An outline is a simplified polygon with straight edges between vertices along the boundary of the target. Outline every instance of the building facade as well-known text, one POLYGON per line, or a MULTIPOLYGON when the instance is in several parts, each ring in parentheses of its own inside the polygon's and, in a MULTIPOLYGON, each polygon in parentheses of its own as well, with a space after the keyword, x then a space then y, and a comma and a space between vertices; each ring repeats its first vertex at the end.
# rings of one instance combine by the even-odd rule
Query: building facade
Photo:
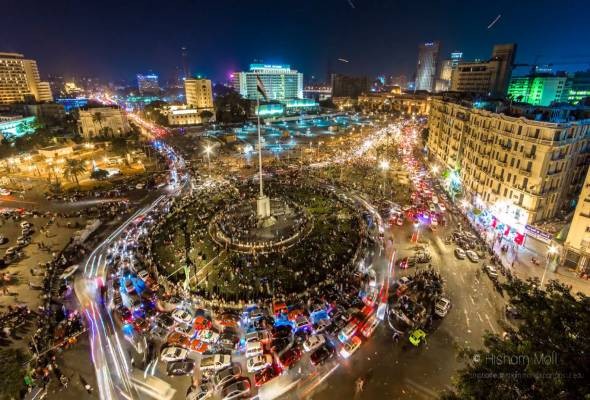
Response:
POLYGON ((512 77, 508 89, 508 96, 514 100, 535 105, 548 106, 555 102, 567 101, 568 94, 567 87, 567 76, 564 74, 560 76, 556 75, 537 75, 512 77))
POLYGON ((582 100, 586 98, 590 98, 590 70, 585 71, 581 71, 569 74, 568 75, 568 80, 566 84, 567 86, 566 90, 567 94, 567 101, 573 104, 577 104, 582 100))
POLYGON ((117 106, 104 106, 82 109, 78 111, 78 133, 86 138, 97 136, 124 135, 131 132, 131 128, 126 115, 124 111, 117 106))
POLYGON ((541 108, 528 105, 511 106, 507 103, 496 103, 485 105, 470 101, 440 97, 432 100, 429 118, 428 152, 432 160, 446 170, 446 188, 453 193, 462 192, 467 199, 494 224, 504 224, 508 227, 506 233, 524 236, 528 226, 556 216, 574 200, 580 189, 590 162, 590 111, 571 108, 541 108))
POLYGON ((510 80, 516 52, 516 44, 501 44, 494 46, 492 56, 488 61, 481 61, 459 62, 457 66, 453 71, 451 81, 451 91, 473 93, 486 96, 505 96, 507 91, 510 80))
POLYGON ((431 92, 435 89, 440 42, 427 42, 419 46, 419 50, 416 73, 415 88, 417 90, 425 90, 431 92))
POLYGON ((189 78, 185 80, 185 94, 186 104, 190 107, 199 110, 206 110, 213 111, 214 106, 213 97, 212 84, 211 80, 196 78, 189 78))
POLYGON ((27 101, 50 102, 53 100, 49 83, 41 81, 36 61, 23 58, 24 55, 16 53, 0 53, 0 104, 8 104, 27 101))
POLYGON ((403 114, 412 115, 429 115, 431 96, 419 93, 415 94, 391 93, 370 93, 365 95, 359 96, 358 101, 358 105, 365 110, 370 111, 391 112, 395 111, 403 114))
POLYGON ((563 248, 563 252, 562 263, 567 267, 572 268, 587 274, 590 272, 590 170, 584 182, 575 210, 563 248))
POLYGON ((138 88, 140 95, 144 96, 145 95, 156 95, 160 93, 159 81, 158 80, 158 75, 152 74, 137 74, 137 80, 138 88))
POLYGON ((269 100, 282 101, 288 99, 303 98, 303 74, 291 69, 289 65, 250 64, 250 71, 244 72, 237 72, 233 74, 233 87, 243 98, 255 100, 260 96, 257 90, 257 76, 263 82, 269 100))

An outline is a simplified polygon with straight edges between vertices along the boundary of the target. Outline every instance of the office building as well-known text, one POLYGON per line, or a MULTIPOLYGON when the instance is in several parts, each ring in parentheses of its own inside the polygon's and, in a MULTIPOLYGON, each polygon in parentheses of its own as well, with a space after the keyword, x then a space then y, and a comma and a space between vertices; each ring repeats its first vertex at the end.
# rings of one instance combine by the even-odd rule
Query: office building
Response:
POLYGON ((590 70, 585 71, 581 71, 569 74, 568 77, 566 92, 567 92, 567 101, 573 104, 577 104, 582 100, 586 98, 590 98, 590 70))
POLYGON ((141 96, 148 95, 156 95, 160 93, 160 89, 158 79, 158 75, 152 74, 137 74, 137 83, 139 92, 141 96))
POLYGON ((450 56, 451 64, 451 69, 453 70, 457 68, 463 57, 463 52, 459 51, 456 50, 451 53, 451 58, 450 56))
POLYGON ((502 97, 506 95, 511 76, 512 68, 514 63, 516 48, 515 44, 494 45, 492 57, 486 61, 473 61, 467 62, 463 61, 459 62, 455 70, 453 70, 451 81, 451 90, 458 92, 465 92, 488 96, 502 97))
POLYGON ((7 104, 27 101, 46 102, 51 102, 53 99, 49 83, 41 81, 36 61, 23 58, 24 55, 16 53, 0 53, 0 104, 7 104))
POLYGON ((590 272, 590 170, 586 176, 575 210, 563 248, 562 264, 565 266, 587 274, 590 272))
POLYGON ((570 106, 544 107, 521 104, 515 106, 505 101, 481 102, 460 97, 442 96, 432 100, 429 117, 429 135, 427 145, 430 159, 445 172, 445 187, 452 195, 461 193, 476 210, 483 226, 503 227, 503 236, 521 245, 529 226, 556 216, 576 199, 586 175, 590 158, 590 110, 570 106))
POLYGON ((213 100, 212 82, 208 79, 196 78, 189 78, 185 80, 185 97, 187 105, 198 110, 202 109, 213 110, 214 105, 213 100))
POLYGON ((545 75, 535 75, 512 77, 508 89, 508 96, 514 101, 528 103, 534 105, 548 106, 555 102, 567 101, 568 94, 566 85, 567 77, 565 74, 555 75, 543 74, 545 75))
POLYGON ((431 92, 434 90, 436 81, 437 67, 440 43, 438 42, 429 42, 420 45, 419 48, 415 86, 415 90, 425 90, 431 92))
POLYGON ((442 92, 450 90, 450 85, 453 67, 452 60, 448 59, 449 60, 443 60, 440 64, 440 71, 438 79, 436 81, 435 88, 435 92, 442 92))
POLYGON ((0 141, 6 141, 10 142, 17 138, 34 133, 35 131, 35 125, 36 117, 33 116, 27 117, 13 115, 7 116, 0 115, 0 141))
POLYGON ((127 134, 132 131, 126 115, 124 111, 117 106, 102 106, 89 108, 79 109, 78 114, 78 130, 79 134, 86 138, 98 136, 118 136, 127 134))
POLYGON ((233 85, 235 90, 244 98, 254 100, 261 97, 257 90, 257 76, 259 76, 265 87, 268 98, 270 100, 282 101, 288 99, 303 98, 303 74, 291 69, 289 65, 250 64, 250 71, 242 72, 237 72, 233 74, 233 85))
POLYGON ((342 97, 356 99, 359 95, 367 93, 370 91, 370 82, 368 77, 363 76, 359 77, 349 76, 341 74, 332 74, 331 79, 331 87, 332 97, 335 98, 342 97))

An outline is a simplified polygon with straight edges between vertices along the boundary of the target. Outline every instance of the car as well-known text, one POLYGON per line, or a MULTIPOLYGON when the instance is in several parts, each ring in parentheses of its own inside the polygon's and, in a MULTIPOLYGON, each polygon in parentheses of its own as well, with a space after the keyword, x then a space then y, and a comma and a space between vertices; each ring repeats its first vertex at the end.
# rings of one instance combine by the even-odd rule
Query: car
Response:
POLYGON ((27 221, 22 221, 20 225, 21 229, 28 228, 32 227, 31 226, 31 223, 27 221))
POLYGON ((208 345, 198 339, 194 339, 190 341, 189 348, 190 350, 201 354, 205 353, 208 349, 208 345))
POLYGON ((490 265, 486 265, 485 268, 486 273, 488 274, 491 279, 497 279, 498 277, 498 272, 495 266, 490 265))
POLYGON ((377 317, 376 313, 375 315, 370 316, 364 323, 360 331, 361 334, 366 338, 370 337, 373 333, 380 321, 377 317))
POLYGON ((471 250, 467 250, 465 253, 471 262, 475 262, 473 263, 479 262, 479 257, 475 251, 471 250))
POLYGON ((466 255, 465 251, 462 248, 458 247, 457 247, 454 251, 455 256, 459 259, 461 260, 465 259, 466 255))
POLYGON ((414 329, 409 336, 409 339, 410 343, 416 347, 420 345, 422 341, 425 341, 426 335, 426 333, 421 329, 414 329))
POLYGON ((144 184, 143 183, 140 183, 136 184, 135 188, 139 190, 143 189, 144 188, 144 184))
POLYGON ((190 344, 190 339, 185 335, 179 332, 173 332, 168 335, 167 340, 167 344, 170 346, 175 346, 185 348, 189 348, 190 344))
POLYGON ((7 237, 0 235, 0 245, 6 244, 9 240, 7 237))
POLYGON ((135 287, 131 279, 126 279, 124 285, 125 285, 125 289, 127 293, 131 293, 135 292, 135 287))
POLYGON ((182 360, 180 361, 175 361, 168 364, 167 369, 167 374, 170 376, 181 376, 190 375, 194 372, 195 364, 194 360, 182 360))
POLYGON ((142 270, 138 272, 137 275, 141 280, 145 282, 149 277, 149 274, 146 270, 142 270))
POLYGON ((265 354, 253 357, 247 359, 247 370, 249 373, 256 372, 269 366, 272 365, 273 359, 270 354, 265 354))
POLYGON ((286 337, 281 338, 273 339, 270 345, 271 351, 278 354, 279 353, 283 351, 290 346, 291 342, 290 338, 286 337))
POLYGON ((198 331, 208 329, 210 328, 212 324, 211 321, 204 316, 200 315, 195 318, 193 322, 193 327, 198 331))
POLYGON ((133 322, 133 326, 134 328, 137 332, 142 334, 148 332, 150 329, 150 322, 143 318, 136 318, 133 322))
POLYGON ((362 341, 361 340, 358 336, 354 336, 346 342, 340 350, 340 355, 344 358, 348 358, 359 348, 362 341))
POLYGON ((311 336, 303 343, 303 348, 305 352, 311 352, 315 350, 321 346, 326 342, 324 335, 320 334, 316 334, 311 336))
POLYGON ((31 239, 27 238, 19 237, 18 239, 17 237, 16 244, 19 246, 25 246, 29 244, 30 240, 31 239))
POLYGON ((330 326, 330 322, 329 319, 325 318, 318 321, 314 326, 314 330, 316 333, 320 333, 325 331, 328 326, 330 326))
POLYGON ((279 361, 284 369, 289 369, 301 359, 302 353, 299 347, 292 347, 279 356, 279 361))
POLYGON ((186 400, 205 400, 209 399, 213 396, 214 392, 213 388, 207 383, 203 383, 193 390, 189 388, 189 392, 187 394, 186 400))
POLYGON ((237 379, 241 374, 242 370, 238 363, 231 366, 220 370, 214 375, 213 380, 216 389, 218 389, 237 379))
POLYGON ((440 297, 435 304, 435 310, 434 312, 438 317, 443 318, 446 316, 451 307, 451 304, 450 300, 444 297, 440 297))
POLYGON ((258 331, 250 332, 246 334, 245 339, 246 342, 257 341, 264 343, 268 343, 270 340, 270 333, 266 330, 262 330, 264 331, 258 331))
POLYGON ((181 309, 176 309, 172 314, 172 318, 179 323, 190 324, 192 321, 192 316, 187 310, 181 309))
POLYGON ((244 378, 237 381, 228 385, 223 388, 221 393, 223 400, 229 400, 237 398, 241 398, 246 395, 250 392, 250 383, 249 379, 244 377, 244 378))
POLYGON ((272 337, 273 339, 278 338, 289 337, 291 334, 292 328, 288 325, 281 325, 283 326, 278 326, 273 328, 272 331, 272 337))
POLYGON ((131 312, 126 306, 120 305, 116 309, 123 323, 130 323, 133 321, 133 317, 131 312))
POLYGON ((259 371, 254 374, 254 381, 256 386, 261 386, 266 383, 278 376, 281 372, 272 366, 271 366, 259 371))
POLYGON ((325 343, 317 349, 311 354, 310 359, 311 363, 315 366, 323 364, 327 360, 333 357, 335 352, 334 348, 325 343))
POLYGON ((220 318, 216 320, 217 324, 218 324, 225 327, 237 327, 240 319, 236 314, 230 313, 223 313, 220 317, 220 318))
POLYGON ((174 346, 170 346, 165 348, 160 355, 160 360, 163 361, 170 362, 187 359, 188 354, 188 350, 178 347, 174 346))
POLYGON ((168 314, 160 314, 156 319, 156 324, 161 327, 167 329, 171 328, 175 323, 174 319, 168 314))
POLYGON ((347 324, 338 334, 338 339, 343 343, 347 342, 356 332, 358 328, 358 321, 355 319, 351 319, 347 324))
POLYGON ((240 337, 238 333, 234 329, 230 328, 225 328, 223 332, 222 332, 218 341, 218 344, 222 346, 224 349, 232 351, 238 347, 240 341, 240 337))
POLYGON ((219 333, 209 329, 205 329, 205 330, 200 331, 197 336, 198 339, 205 343, 210 344, 215 343, 219 340, 220 336, 219 333))
POLYGON ((9 196, 11 193, 11 191, 3 188, 0 188, 0 196, 9 196))
POLYGON ((312 326, 311 322, 309 320, 306 316, 302 315, 298 315, 295 321, 295 325, 297 330, 306 329, 310 330, 312 326))
POLYGON ((192 325, 180 324, 178 324, 174 329, 175 331, 183 334, 190 338, 193 338, 197 333, 197 332, 192 325))

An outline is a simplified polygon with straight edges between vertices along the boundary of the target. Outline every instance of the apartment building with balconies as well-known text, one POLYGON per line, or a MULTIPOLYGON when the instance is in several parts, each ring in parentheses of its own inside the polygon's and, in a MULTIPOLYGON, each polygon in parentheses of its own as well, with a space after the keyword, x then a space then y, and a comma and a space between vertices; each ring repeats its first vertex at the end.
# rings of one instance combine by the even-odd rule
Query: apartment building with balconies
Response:
POLYGON ((581 189, 590 161, 590 110, 568 106, 559 108, 539 107, 523 104, 513 104, 497 101, 490 103, 472 101, 459 96, 451 97, 433 97, 430 110, 428 148, 431 161, 440 164, 460 177, 463 196, 475 207, 487 210, 496 221, 516 228, 518 232, 524 231, 525 227, 557 216, 563 211, 571 207, 581 189))

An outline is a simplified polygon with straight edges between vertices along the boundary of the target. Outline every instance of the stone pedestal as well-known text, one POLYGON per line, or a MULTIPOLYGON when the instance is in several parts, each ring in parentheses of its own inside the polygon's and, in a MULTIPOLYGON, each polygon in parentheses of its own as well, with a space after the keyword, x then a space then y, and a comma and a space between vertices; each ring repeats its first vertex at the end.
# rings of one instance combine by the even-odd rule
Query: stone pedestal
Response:
POLYGON ((260 220, 261 219, 267 218, 271 216, 270 203, 270 199, 266 196, 264 195, 257 198, 257 216, 260 220))

